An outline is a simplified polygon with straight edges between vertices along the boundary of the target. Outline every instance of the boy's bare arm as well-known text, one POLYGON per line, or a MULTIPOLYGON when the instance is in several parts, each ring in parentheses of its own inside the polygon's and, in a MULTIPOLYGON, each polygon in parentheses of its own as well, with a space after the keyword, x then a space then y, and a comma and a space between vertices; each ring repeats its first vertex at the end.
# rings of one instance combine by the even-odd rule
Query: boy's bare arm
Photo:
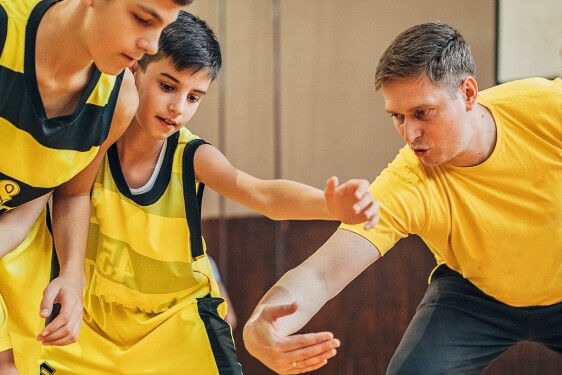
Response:
POLYGON ((44 208, 51 194, 51 193, 44 195, 0 215, 0 257, 11 251, 23 242, 27 236, 36 220, 44 208))
POLYGON ((61 303, 60 315, 47 325, 37 338, 45 344, 52 345, 65 345, 76 341, 82 319, 82 295, 84 284, 84 260, 90 216, 90 192, 98 170, 103 160, 106 151, 125 131, 136 111, 138 104, 138 97, 132 75, 127 69, 122 85, 107 140, 101 145, 98 153, 94 159, 86 168, 73 178, 64 184, 56 188, 53 194, 53 234, 60 265, 60 275, 51 282, 44 291, 44 295, 40 310, 41 317, 46 317, 50 315, 54 303, 61 303))
POLYGON ((369 182, 365 180, 351 180, 339 186, 336 178, 331 178, 327 183, 325 191, 297 182, 283 179, 265 180, 257 178, 235 168, 220 151, 210 145, 204 145, 198 149, 195 155, 195 171, 197 178, 218 193, 276 220, 301 219, 341 220, 349 224, 354 224, 366 222, 366 226, 371 227, 375 225, 379 218, 377 213, 378 205, 368 191, 369 182))

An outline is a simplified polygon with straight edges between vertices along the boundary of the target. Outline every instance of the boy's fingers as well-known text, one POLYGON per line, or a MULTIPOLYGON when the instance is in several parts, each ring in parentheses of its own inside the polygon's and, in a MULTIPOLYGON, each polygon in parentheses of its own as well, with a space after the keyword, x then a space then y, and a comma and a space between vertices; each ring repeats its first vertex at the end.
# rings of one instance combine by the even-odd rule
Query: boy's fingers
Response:
POLYGON ((326 182, 325 188, 324 190, 326 194, 334 194, 338 186, 339 182, 338 178, 335 176, 331 176, 326 182))

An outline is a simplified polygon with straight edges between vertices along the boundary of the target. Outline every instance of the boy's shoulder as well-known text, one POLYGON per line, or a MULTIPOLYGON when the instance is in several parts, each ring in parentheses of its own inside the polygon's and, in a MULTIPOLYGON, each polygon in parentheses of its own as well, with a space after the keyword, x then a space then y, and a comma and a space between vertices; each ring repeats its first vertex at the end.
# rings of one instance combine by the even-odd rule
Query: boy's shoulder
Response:
POLYGON ((178 132, 178 143, 182 144, 186 144, 192 141, 197 139, 201 139, 202 138, 194 134, 188 129, 184 127, 182 127, 178 132))

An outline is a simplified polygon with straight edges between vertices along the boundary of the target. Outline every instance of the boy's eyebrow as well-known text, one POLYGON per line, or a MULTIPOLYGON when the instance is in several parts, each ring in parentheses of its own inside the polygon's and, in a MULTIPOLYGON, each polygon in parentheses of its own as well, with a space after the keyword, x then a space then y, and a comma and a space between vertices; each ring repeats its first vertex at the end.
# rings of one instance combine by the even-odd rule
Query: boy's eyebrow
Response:
MULTIPOLYGON (((164 76, 173 81, 179 84, 180 82, 179 80, 172 75, 166 72, 161 72, 160 75, 164 76)), ((197 89, 192 90, 200 93, 204 95, 206 95, 206 91, 197 89)))
POLYGON ((148 13, 158 21, 160 22, 164 22, 163 21, 161 17, 154 9, 141 4, 138 4, 138 7, 142 9, 144 12, 148 13))
POLYGON ((176 78, 170 74, 165 72, 161 72, 160 75, 164 76, 172 80, 177 83, 180 83, 180 81, 176 78))

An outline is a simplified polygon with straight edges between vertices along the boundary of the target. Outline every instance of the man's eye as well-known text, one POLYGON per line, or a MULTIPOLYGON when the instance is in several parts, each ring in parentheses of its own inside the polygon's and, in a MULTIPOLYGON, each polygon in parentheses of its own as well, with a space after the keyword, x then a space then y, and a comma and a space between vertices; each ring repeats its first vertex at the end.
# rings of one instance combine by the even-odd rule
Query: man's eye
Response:
POLYGON ((421 119, 426 117, 428 113, 428 110, 419 110, 417 111, 416 112, 416 117, 421 119))

